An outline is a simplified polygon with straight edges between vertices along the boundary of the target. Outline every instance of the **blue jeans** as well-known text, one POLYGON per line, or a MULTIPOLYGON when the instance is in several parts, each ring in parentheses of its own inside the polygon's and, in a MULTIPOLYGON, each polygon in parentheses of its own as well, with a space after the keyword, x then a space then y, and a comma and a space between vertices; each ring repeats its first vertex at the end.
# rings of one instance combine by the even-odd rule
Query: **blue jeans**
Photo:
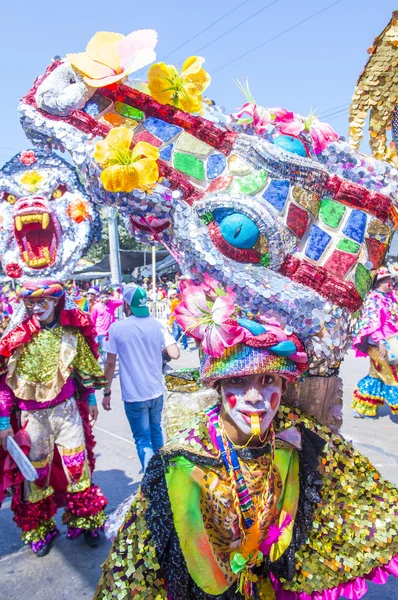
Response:
POLYGON ((163 395, 153 399, 137 402, 124 402, 125 410, 131 429, 136 446, 138 454, 144 473, 150 459, 157 450, 163 446, 163 438, 161 424, 161 417, 163 406, 163 395))
POLYGON ((100 347, 100 356, 102 357, 104 364, 106 363, 107 355, 107 353, 103 350, 104 344, 105 341, 107 336, 105 335, 98 335, 96 339, 96 340, 100 347))
POLYGON ((176 341, 177 343, 181 336, 181 341, 184 349, 187 350, 188 346, 187 336, 183 331, 180 325, 174 320, 172 326, 172 335, 176 341))

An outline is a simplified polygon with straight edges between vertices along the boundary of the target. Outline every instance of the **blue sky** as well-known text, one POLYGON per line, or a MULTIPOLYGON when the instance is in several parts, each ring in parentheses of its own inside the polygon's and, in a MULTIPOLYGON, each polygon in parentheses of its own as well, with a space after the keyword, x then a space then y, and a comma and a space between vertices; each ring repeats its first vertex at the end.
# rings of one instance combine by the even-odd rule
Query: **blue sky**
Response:
POLYGON ((313 108, 328 120, 339 134, 347 134, 348 117, 344 110, 349 104, 356 80, 367 59, 367 49, 390 19, 392 11, 398 7, 392 0, 342 0, 317 16, 294 28, 296 24, 337 1, 335 0, 225 0, 172 0, 168 2, 157 0, 138 1, 46 0, 15 0, 4 3, 1 13, 1 55, 2 93, 0 97, 0 164, 29 145, 19 124, 17 113, 18 100, 28 91, 37 75, 42 74, 54 55, 82 51, 92 35, 99 30, 115 31, 126 34, 141 28, 155 28, 159 35, 157 57, 170 64, 181 65, 185 58, 198 53, 206 58, 205 67, 213 77, 207 95, 231 112, 245 100, 231 79, 249 77, 250 86, 257 102, 264 106, 280 106, 305 115, 313 108), (234 59, 276 36, 280 36, 242 58, 234 59), (289 33, 278 35, 290 28, 289 33), (344 113, 333 114, 337 109, 344 113))

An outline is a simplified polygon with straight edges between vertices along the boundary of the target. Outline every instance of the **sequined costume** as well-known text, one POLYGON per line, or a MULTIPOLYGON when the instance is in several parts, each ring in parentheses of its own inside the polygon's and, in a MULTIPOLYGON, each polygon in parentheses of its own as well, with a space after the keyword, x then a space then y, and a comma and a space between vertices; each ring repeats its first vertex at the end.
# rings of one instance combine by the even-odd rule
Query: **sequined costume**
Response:
MULTIPOLYGON (((68 537, 75 538, 84 531, 96 532, 103 525, 105 518, 103 510, 107 502, 99 488, 91 482, 91 473, 94 467, 93 445, 94 440, 88 420, 89 405, 95 404, 95 388, 105 386, 104 376, 96 360, 96 349, 90 321, 65 294, 62 289, 57 319, 52 326, 41 325, 33 315, 29 317, 23 303, 0 342, 1 368, 0 393, 0 429, 7 429, 12 422, 15 431, 23 432, 26 437, 28 458, 36 469, 38 476, 34 482, 15 480, 12 508, 15 522, 22 529, 22 538, 36 552, 58 534, 54 517, 58 507, 66 505, 63 520, 68 526, 68 537)), ((0 502, 10 481, 5 453, 0 451, 0 502)))
MULTIPOLYGON (((298 409, 281 404, 264 408, 264 414, 272 413, 265 434, 252 444, 254 418, 251 425, 252 434, 244 446, 238 446, 228 434, 222 383, 233 386, 249 380, 248 389, 252 391, 259 376, 264 394, 268 379, 290 382, 297 381, 308 368, 308 356, 302 342, 295 333, 287 333, 276 321, 242 314, 228 298, 217 292, 213 297, 191 284, 182 293, 183 300, 176 314, 180 324, 202 344, 200 377, 203 384, 221 392, 221 401, 190 419, 150 461, 140 488, 120 527, 124 510, 119 510, 106 526, 108 533, 116 536, 95 595, 95 600, 138 598, 152 600, 233 600, 335 600, 342 595, 353 600, 359 600, 366 592, 366 580, 385 582, 389 573, 398 575, 398 518, 397 489, 383 480, 373 466, 339 435, 298 409)), ((250 414, 261 409, 264 397, 255 396, 250 414)), ((242 415, 247 405, 237 404, 242 415)))
MULTIPOLYGON (((346 441, 298 410, 282 405, 275 420, 276 453, 299 457, 299 481, 290 485, 294 493, 300 490, 291 541, 287 551, 272 562, 269 558, 257 568, 257 574, 261 583, 259 598, 275 598, 283 600, 303 600, 345 597, 357 600, 366 592, 366 580, 384 582, 389 573, 398 575, 398 513, 396 488, 381 479, 375 468, 346 441), (294 428, 300 432, 301 443, 298 447, 284 440, 282 434, 294 428)), ((215 598, 221 600, 244 598, 237 591, 237 577, 229 567, 228 554, 239 545, 236 523, 237 519, 229 492, 229 481, 218 449, 210 433, 208 413, 201 413, 182 431, 169 441, 150 463, 140 488, 104 566, 104 570, 94 600, 120 599, 138 597, 144 599, 200 600, 215 598)), ((250 491, 257 498, 269 466, 269 447, 266 443, 263 447, 238 450, 250 491)), ((282 473, 283 458, 275 461, 282 473)), ((288 489, 282 477, 278 487, 288 489)))
POLYGON ((354 391, 352 407, 360 414, 370 416, 376 416, 379 407, 386 402, 389 406, 393 414, 398 414, 398 370, 397 365, 390 364, 386 361, 381 359, 377 347, 378 343, 398 333, 398 308, 396 292, 392 291, 385 293, 379 290, 374 290, 368 296, 363 308, 361 317, 356 327, 356 334, 352 344, 357 356, 370 356, 370 370, 368 375, 359 381, 354 391))

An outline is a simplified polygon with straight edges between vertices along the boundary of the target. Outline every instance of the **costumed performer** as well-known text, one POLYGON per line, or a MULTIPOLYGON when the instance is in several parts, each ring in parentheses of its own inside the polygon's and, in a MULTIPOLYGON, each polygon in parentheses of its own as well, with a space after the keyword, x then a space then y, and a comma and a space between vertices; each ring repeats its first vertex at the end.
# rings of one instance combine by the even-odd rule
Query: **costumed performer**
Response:
POLYGON ((297 409, 283 405, 282 396, 288 384, 298 380, 308 367, 308 358, 303 344, 297 335, 285 333, 276 320, 243 317, 230 298, 221 295, 210 297, 198 286, 190 285, 183 291, 183 301, 175 311, 182 327, 201 342, 201 380, 219 391, 220 400, 214 406, 196 416, 151 459, 140 488, 118 531, 118 523, 112 524, 118 532, 97 588, 95 600, 123 599, 128 598, 181 600, 230 599, 329 600, 344 597, 357 600, 367 592, 366 579, 385 584, 389 573, 398 576, 398 520, 397 489, 382 479, 372 464, 341 437, 297 409))
POLYGON ((104 508, 108 502, 99 488, 92 483, 91 474, 94 467, 94 440, 91 428, 98 415, 94 390, 105 385, 103 373, 97 362, 97 348, 93 326, 88 316, 81 312, 66 293, 61 283, 51 280, 24 282, 19 293, 23 301, 14 314, 8 328, 0 341, 1 370, 0 391, 0 439, 3 449, 0 453, 0 503, 7 487, 15 487, 11 507, 14 514, 14 521, 22 531, 22 538, 39 557, 49 553, 53 539, 59 534, 54 518, 58 506, 66 505, 63 521, 68 527, 67 537, 74 539, 84 532, 86 542, 94 548, 99 543, 99 532, 105 521, 104 508), (38 476, 35 481, 29 482, 16 475, 10 458, 5 451, 7 436, 15 434, 16 439, 37 471, 38 476))
MULTIPOLYGON (((369 293, 363 306, 360 318, 357 324, 353 345, 357 356, 370 356, 370 370, 368 375, 359 381, 354 391, 352 405, 355 417, 360 418, 376 418, 379 407, 386 402, 390 408, 393 415, 398 413, 398 368, 397 364, 390 364, 387 348, 389 345, 393 353, 395 338, 398 351, 398 315, 397 292, 393 289, 391 273, 385 266, 378 270, 374 289, 369 293)), ((395 360, 398 363, 398 352, 395 360)))

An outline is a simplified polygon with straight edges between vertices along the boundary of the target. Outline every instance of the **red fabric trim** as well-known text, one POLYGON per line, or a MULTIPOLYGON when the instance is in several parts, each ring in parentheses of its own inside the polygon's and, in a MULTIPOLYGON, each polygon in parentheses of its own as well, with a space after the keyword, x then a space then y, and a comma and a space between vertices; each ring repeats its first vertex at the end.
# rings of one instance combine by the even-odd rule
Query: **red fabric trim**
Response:
POLYGON ((123 84, 113 84, 99 90, 101 94, 115 101, 120 101, 125 103, 144 112, 146 116, 151 116, 165 121, 182 128, 200 140, 219 150, 226 155, 230 154, 238 134, 230 131, 223 131, 217 127, 211 122, 201 117, 192 115, 169 105, 165 105, 161 104, 148 95, 131 88, 123 84))
POLYGON ((21 345, 30 341, 35 333, 40 332, 40 325, 38 321, 35 317, 31 317, 16 327, 0 340, 0 355, 7 357, 10 357, 15 349, 21 345))
POLYGON ((287 255, 279 271, 283 275, 295 282, 306 286, 314 290, 322 296, 330 300, 338 306, 343 308, 347 308, 351 311, 355 311, 359 309, 363 302, 354 285, 350 282, 345 282, 329 274, 324 267, 312 265, 306 261, 287 255))
POLYGON ((370 191, 363 187, 355 183, 342 179, 336 175, 332 175, 327 182, 325 186, 326 190, 332 193, 335 200, 352 207, 368 211, 380 219, 385 222, 389 220, 391 213, 392 202, 388 197, 378 192, 370 191))
MULTIPOLYGON (((98 350, 99 346, 96 341, 96 331, 89 315, 85 313, 78 308, 66 310, 64 309, 65 301, 65 295, 59 299, 58 309, 59 313, 58 317, 61 325, 79 328, 87 341, 95 357, 98 358, 99 354, 98 350)), ((34 334, 40 332, 40 323, 34 316, 24 321, 4 336, 0 342, 0 355, 7 357, 11 356, 13 351, 21 345, 30 342, 34 334)))
POLYGON ((98 359, 99 354, 98 350, 99 346, 96 340, 96 333, 95 328, 89 315, 85 313, 76 306, 76 309, 62 310, 59 317, 61 326, 69 326, 76 327, 80 329, 96 359, 98 359))

